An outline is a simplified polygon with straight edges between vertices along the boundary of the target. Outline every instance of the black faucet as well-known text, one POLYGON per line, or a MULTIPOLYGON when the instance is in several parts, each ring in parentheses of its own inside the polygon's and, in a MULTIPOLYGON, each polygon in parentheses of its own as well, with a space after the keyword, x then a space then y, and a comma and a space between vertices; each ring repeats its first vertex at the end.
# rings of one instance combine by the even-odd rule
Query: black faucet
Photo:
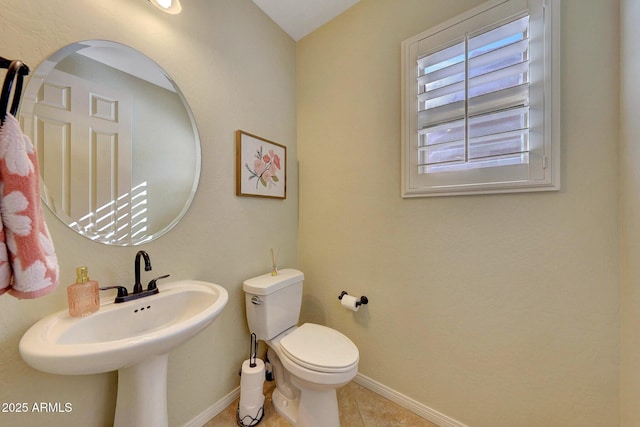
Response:
POLYGON ((141 250, 137 252, 135 259, 135 266, 134 264, 135 272, 135 281, 133 289, 133 294, 135 294, 143 292, 143 288, 140 279, 140 258, 143 257, 145 264, 145 271, 151 271, 152 269, 149 256, 146 252, 141 250))
POLYGON ((152 269, 149 255, 143 250, 137 252, 135 259, 135 281, 132 293, 130 295, 125 286, 112 286, 101 288, 99 289, 102 290, 117 289, 117 295, 115 299, 115 303, 120 303, 141 298, 159 293, 156 282, 169 276, 170 275, 165 275, 155 278, 149 282, 147 289, 145 291, 143 288, 140 277, 140 259, 143 258, 145 263, 145 271, 151 271, 152 269))

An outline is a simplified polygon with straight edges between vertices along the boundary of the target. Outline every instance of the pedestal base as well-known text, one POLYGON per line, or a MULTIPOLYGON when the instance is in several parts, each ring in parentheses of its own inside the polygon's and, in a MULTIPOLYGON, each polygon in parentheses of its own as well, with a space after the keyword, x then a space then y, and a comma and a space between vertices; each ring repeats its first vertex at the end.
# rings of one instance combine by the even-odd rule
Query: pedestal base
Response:
POLYGON ((118 370, 118 382, 117 399, 114 423, 114 427, 168 427, 167 394, 167 376, 168 354, 152 357, 142 363, 118 370))

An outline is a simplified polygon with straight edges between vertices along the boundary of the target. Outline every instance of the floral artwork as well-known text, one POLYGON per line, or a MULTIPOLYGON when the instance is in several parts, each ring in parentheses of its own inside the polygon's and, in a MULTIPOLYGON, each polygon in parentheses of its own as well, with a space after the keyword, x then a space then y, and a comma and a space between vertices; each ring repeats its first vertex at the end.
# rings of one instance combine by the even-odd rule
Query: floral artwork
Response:
POLYGON ((280 157, 272 150, 268 150, 268 154, 263 154, 263 148, 262 144, 256 152, 256 157, 251 167, 248 162, 244 164, 250 173, 249 180, 255 179, 257 189, 260 184, 265 187, 276 185, 279 181, 277 174, 281 167, 280 157))
POLYGON ((286 147, 276 143, 242 131, 236 131, 236 142, 237 157, 236 166, 236 194, 240 196, 252 196, 286 199, 286 147))

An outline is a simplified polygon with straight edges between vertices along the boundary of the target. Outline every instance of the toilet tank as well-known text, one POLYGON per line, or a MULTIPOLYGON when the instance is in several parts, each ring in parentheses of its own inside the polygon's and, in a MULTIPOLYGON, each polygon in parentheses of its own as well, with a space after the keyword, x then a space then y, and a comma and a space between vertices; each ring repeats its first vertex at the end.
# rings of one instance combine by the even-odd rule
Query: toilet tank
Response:
POLYGON ((246 280, 242 286, 245 293, 245 299, 247 320, 250 332, 255 333, 258 339, 269 340, 298 323, 301 307, 304 273, 294 269, 278 270, 278 274, 274 276, 270 273, 246 280))

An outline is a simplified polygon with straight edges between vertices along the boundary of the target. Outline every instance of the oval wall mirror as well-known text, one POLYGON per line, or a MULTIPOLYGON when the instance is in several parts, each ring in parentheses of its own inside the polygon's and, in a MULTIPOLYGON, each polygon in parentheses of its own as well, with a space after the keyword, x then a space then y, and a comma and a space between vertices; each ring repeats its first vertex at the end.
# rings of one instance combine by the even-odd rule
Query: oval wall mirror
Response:
POLYGON ((175 83, 154 61, 132 48, 111 41, 91 40, 72 44, 57 51, 36 69, 24 92, 20 116, 23 130, 36 146, 40 168, 42 199, 55 215, 73 230, 90 239, 104 244, 122 246, 138 245, 156 239, 171 229, 186 213, 196 192, 201 168, 200 142, 194 118, 184 97, 175 83))

